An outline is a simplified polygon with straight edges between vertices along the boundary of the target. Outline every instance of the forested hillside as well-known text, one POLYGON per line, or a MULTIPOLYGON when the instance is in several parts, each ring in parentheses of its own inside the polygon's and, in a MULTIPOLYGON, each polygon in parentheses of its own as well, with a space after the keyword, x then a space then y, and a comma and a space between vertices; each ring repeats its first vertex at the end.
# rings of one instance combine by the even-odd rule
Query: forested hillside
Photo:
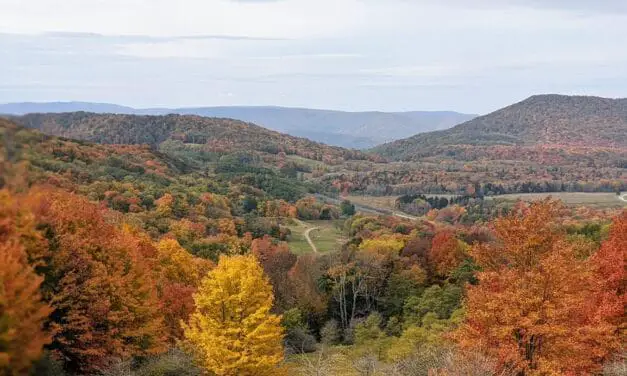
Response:
POLYGON ((202 145, 203 149, 211 152, 236 151, 257 151, 272 154, 284 153, 298 155, 312 160, 339 161, 354 159, 367 159, 372 157, 358 151, 329 146, 301 138, 293 137, 266 129, 252 124, 230 119, 218 118, 210 118, 188 115, 143 116, 131 115, 99 114, 80 112, 54 114, 32 114, 13 119, 26 127, 37 129, 48 134, 107 144, 145 144, 157 146, 167 142, 194 145, 202 145))
POLYGON ((489 152, 489 146, 546 147, 568 148, 573 147, 626 149, 627 145, 627 99, 610 99, 604 98, 555 95, 537 95, 484 116, 478 117, 447 130, 422 134, 380 146, 373 150, 392 159, 409 160, 430 156, 450 153, 450 150, 458 150, 468 145, 476 147, 482 152, 489 152))
POLYGON ((345 190, 377 195, 432 194, 450 193, 465 195, 496 195, 508 193, 559 192, 618 192, 627 189, 627 99, 609 99, 593 97, 575 97, 556 95, 538 95, 484 116, 479 117, 445 131, 431 132, 379 146, 371 151, 400 162, 363 168, 358 171, 343 171, 325 176, 326 182, 345 190))
POLYGON ((382 143, 410 136, 422 132, 446 129, 477 116, 450 111, 430 111, 384 112, 378 111, 356 112, 265 106, 245 106, 138 109, 110 104, 78 102, 27 103, 18 103, 0 104, 0 114, 23 115, 31 113, 91 112, 102 113, 145 115, 159 115, 174 114, 236 119, 257 124, 270 129, 295 136, 303 137, 327 144, 353 148, 369 148, 382 143))

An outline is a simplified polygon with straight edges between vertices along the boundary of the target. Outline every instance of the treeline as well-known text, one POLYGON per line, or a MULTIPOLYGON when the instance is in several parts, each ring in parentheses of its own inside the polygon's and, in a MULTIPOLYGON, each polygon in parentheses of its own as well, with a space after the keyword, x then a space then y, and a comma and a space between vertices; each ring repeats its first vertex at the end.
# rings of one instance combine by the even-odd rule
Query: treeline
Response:
POLYGON ((445 178, 436 178, 424 176, 427 181, 415 183, 414 174, 423 174, 412 170, 403 173, 389 172, 379 174, 375 172, 369 173, 365 176, 348 174, 340 176, 329 176, 330 182, 325 178, 321 179, 330 191, 335 192, 353 193, 376 196, 429 194, 429 195, 494 196, 506 194, 533 193, 584 192, 602 192, 613 193, 627 190, 627 180, 622 176, 622 172, 617 174, 615 179, 609 179, 607 174, 599 173, 598 180, 588 181, 539 180, 524 180, 520 181, 504 179, 482 178, 481 173, 464 183, 467 173, 457 175, 453 173, 447 174, 445 178), (476 180, 482 180, 484 183, 477 183, 476 180), (501 182, 489 182, 496 179, 501 182))
POLYGON ((32 114, 13 118, 16 122, 27 127, 41 130, 49 134, 105 144, 144 144, 158 146, 165 142, 177 141, 195 150, 199 149, 208 152, 256 151, 275 155, 281 153, 300 156, 309 159, 334 164, 347 160, 380 160, 382 159, 359 151, 330 146, 308 140, 279 133, 248 123, 231 119, 211 118, 188 115, 145 116, 131 115, 101 114, 81 112, 55 114, 32 114))

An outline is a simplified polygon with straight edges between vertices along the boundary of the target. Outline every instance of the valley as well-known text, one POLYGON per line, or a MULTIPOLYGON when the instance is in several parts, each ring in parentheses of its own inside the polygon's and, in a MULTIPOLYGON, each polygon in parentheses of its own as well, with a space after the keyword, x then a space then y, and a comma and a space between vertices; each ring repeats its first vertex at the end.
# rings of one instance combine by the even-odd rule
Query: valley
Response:
POLYGON ((286 226, 291 230, 287 243, 291 251, 298 255, 312 252, 315 254, 321 253, 336 252, 342 248, 347 239, 344 233, 342 220, 326 221, 309 221, 305 222, 298 220, 294 220, 294 224, 286 226))
MULTIPOLYGON (((326 368, 329 375, 362 375, 355 364, 365 364, 380 373, 405 376, 404 365, 430 361, 431 369, 457 370, 469 365, 491 375, 520 361, 516 352, 505 351, 512 359, 502 364, 493 359, 507 346, 518 346, 504 327, 517 327, 525 320, 520 311, 537 312, 537 290, 550 288, 549 306, 560 314, 549 319, 558 352, 541 355, 556 364, 553 374, 584 374, 597 371, 620 351, 616 329, 623 311, 620 281, 627 220, 627 145, 624 138, 627 122, 613 100, 540 96, 448 129, 365 150, 347 149, 288 135, 237 120, 189 115, 141 115, 74 112, 30 114, 0 118, 0 277, 33 286, 26 298, 14 284, 6 284, 9 298, 27 320, 10 322, 36 349, 26 361, 9 363, 17 370, 46 369, 37 374, 49 376, 54 368, 62 375, 117 375, 121 366, 143 376, 162 366, 196 375, 231 361, 205 362, 193 353, 238 344, 224 337, 224 330, 202 324, 207 316, 236 332, 248 331, 249 340, 268 346, 276 359, 260 368, 267 374, 306 375, 326 368), (238 314, 252 310, 249 317, 265 321, 269 334, 262 336, 239 321, 238 314), (494 343, 481 352, 476 349, 477 338, 494 343), (589 356, 593 348, 604 360, 589 356), (594 330, 594 341, 583 335, 594 330), (592 134, 583 128, 597 124, 592 134), (583 345, 572 349, 569 340, 583 345)), ((10 354, 23 353, 22 343, 13 342, 10 354)), ((527 330, 539 330, 548 324, 532 321, 527 330)))
POLYGON ((545 0, 472 1, 450 0, 0 0, 0 376, 627 376, 626 302, 627 294, 627 0, 585 1, 545 0))
POLYGON ((331 145, 360 149, 373 147, 379 144, 410 136, 422 132, 446 129, 477 116, 450 111, 423 111, 389 112, 372 111, 366 112, 352 112, 298 108, 251 106, 180 108, 160 108, 140 109, 110 104, 77 102, 59 102, 57 103, 18 103, 0 104, 0 114, 14 115, 18 116, 33 113, 89 112, 101 114, 152 115, 162 115, 173 114, 234 119, 255 124, 294 136, 306 138, 331 145))

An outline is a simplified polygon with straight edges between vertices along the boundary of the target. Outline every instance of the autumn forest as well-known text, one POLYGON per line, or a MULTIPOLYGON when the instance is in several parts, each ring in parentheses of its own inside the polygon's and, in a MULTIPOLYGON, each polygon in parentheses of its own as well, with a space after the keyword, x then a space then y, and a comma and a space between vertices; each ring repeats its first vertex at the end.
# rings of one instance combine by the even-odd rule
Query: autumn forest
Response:
POLYGON ((85 113, 33 114, 0 118, 0 375, 75 376, 273 375, 350 376, 625 375, 625 265, 627 246, 627 118, 622 104, 577 98, 536 97, 445 131, 422 135, 362 151, 329 146, 235 120, 176 115, 148 116, 85 113), (604 117, 605 109, 612 114, 589 139, 583 132, 604 117), (572 201, 573 194, 584 194, 587 201, 572 201))

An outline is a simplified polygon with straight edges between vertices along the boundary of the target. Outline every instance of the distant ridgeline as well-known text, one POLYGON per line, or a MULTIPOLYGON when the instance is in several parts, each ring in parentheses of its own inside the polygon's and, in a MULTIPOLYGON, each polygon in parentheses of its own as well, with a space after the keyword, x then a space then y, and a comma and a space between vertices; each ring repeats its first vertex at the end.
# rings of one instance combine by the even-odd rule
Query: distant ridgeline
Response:
POLYGON ((273 130, 331 145, 353 148, 369 148, 382 143, 410 136, 422 132, 446 129, 477 116, 449 111, 378 112, 380 111, 352 112, 267 106, 237 106, 182 108, 163 108, 141 109, 103 103, 73 102, 25 103, 0 104, 0 114, 23 115, 31 113, 89 112, 103 114, 108 113, 134 115, 160 115, 173 114, 236 119, 241 121, 254 123, 273 130))
POLYGON ((395 195, 425 193, 434 194, 473 194, 495 195, 507 193, 558 192, 613 192, 627 190, 627 99, 611 99, 592 97, 575 97, 556 95, 540 95, 466 122, 447 130, 425 133, 379 146, 371 150, 389 159, 403 162, 352 174, 348 172, 340 176, 329 177, 333 184, 366 194, 382 195, 391 194, 395 195))
POLYGON ((11 118, 18 123, 52 135, 107 144, 148 145, 153 153, 166 157, 183 171, 206 171, 271 192, 279 197, 292 200, 307 192, 347 193, 352 192, 373 195, 433 194, 480 195, 490 196, 511 193, 572 192, 615 192, 627 190, 627 100, 553 95, 540 95, 474 119, 448 130, 427 133, 383 145, 366 152, 331 146, 269 130, 253 124, 225 118, 211 118, 189 115, 146 116, 76 112, 72 113, 32 114, 11 118), (289 192, 276 192, 276 187, 290 187, 289 192), (280 184, 273 184, 268 177, 281 180, 280 184))
POLYGON ((486 148, 496 146, 509 147, 514 151, 537 147, 546 149, 561 148, 567 153, 583 148, 593 148, 614 150, 627 148, 627 99, 611 99, 594 97, 551 95, 538 95, 483 116, 478 117, 446 130, 422 134, 376 147, 375 151, 390 158, 400 160, 414 160, 429 156, 441 155, 463 159, 476 159, 486 155, 503 153, 504 148, 486 148), (468 145, 476 148, 469 150, 468 145))

